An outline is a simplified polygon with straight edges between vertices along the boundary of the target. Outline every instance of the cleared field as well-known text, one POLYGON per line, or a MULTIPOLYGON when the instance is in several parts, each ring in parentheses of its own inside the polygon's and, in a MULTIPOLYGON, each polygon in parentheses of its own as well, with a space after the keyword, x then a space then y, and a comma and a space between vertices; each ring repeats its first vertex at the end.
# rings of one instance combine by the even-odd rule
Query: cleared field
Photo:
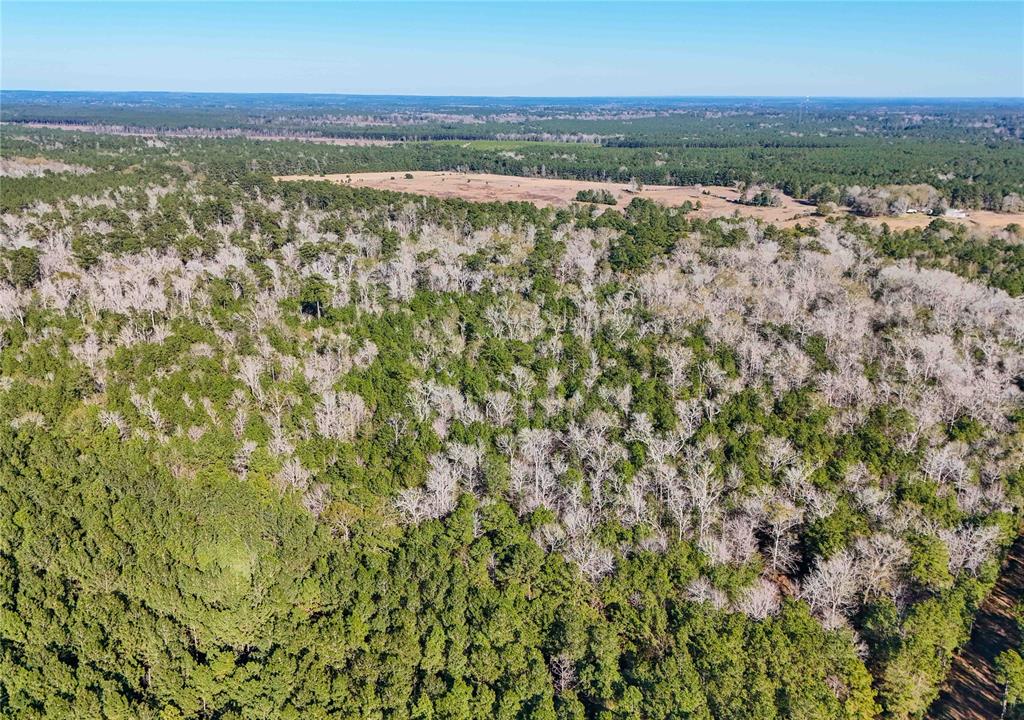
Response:
POLYGON ((740 195, 734 188, 715 186, 685 186, 647 185, 638 193, 631 192, 625 185, 569 179, 526 177, 490 174, 471 174, 452 172, 413 171, 411 180, 405 172, 378 172, 324 175, 320 176, 279 176, 277 180, 326 180, 355 187, 367 187, 447 198, 460 198, 477 202, 500 201, 527 201, 542 207, 565 207, 574 202, 580 190, 607 190, 617 199, 614 209, 621 210, 637 195, 667 205, 680 205, 687 201, 702 203, 703 209, 698 213, 710 217, 731 215, 735 212, 760 218, 776 224, 794 223, 813 214, 814 207, 786 197, 782 207, 768 208, 744 206, 735 202, 740 195))
MULTIPOLYGON (((565 207, 575 201, 576 194, 582 190, 607 190, 617 199, 616 209, 621 210, 637 195, 668 205, 680 205, 687 201, 702 203, 702 209, 695 214, 704 217, 730 216, 736 213, 785 227, 814 220, 814 205, 784 195, 781 207, 756 207, 737 203, 740 193, 734 188, 719 186, 685 186, 647 185, 638 193, 630 192, 625 185, 569 179, 528 177, 488 174, 472 174, 442 171, 395 171, 320 175, 288 175, 275 178, 284 181, 309 180, 325 180, 354 187, 366 187, 446 198, 460 198, 477 202, 500 201, 527 201, 542 207, 565 207)), ((954 220, 982 230, 1000 229, 1013 222, 1024 224, 1024 214, 1007 214, 972 210, 967 218, 954 220)), ((885 221, 896 230, 926 226, 933 218, 923 215, 907 215, 895 218, 867 218, 868 223, 880 224, 885 221)))

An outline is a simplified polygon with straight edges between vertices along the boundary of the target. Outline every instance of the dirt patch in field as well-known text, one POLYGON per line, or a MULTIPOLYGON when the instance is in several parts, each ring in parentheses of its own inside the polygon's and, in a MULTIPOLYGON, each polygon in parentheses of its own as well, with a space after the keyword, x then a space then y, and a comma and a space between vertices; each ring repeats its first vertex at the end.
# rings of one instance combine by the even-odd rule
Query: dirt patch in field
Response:
MULTIPOLYGON (((322 175, 318 176, 302 175, 280 176, 275 179, 286 181, 303 180, 325 180, 354 187, 366 187, 446 198, 458 198, 478 202, 501 201, 526 201, 542 207, 565 207, 574 202, 580 190, 607 190, 617 199, 617 205, 611 206, 620 211, 637 195, 671 206, 681 205, 686 201, 702 203, 702 209, 694 214, 703 217, 722 217, 736 214, 759 219, 782 227, 819 222, 814 205, 783 195, 781 207, 760 207, 744 205, 738 202, 740 194, 735 188, 719 186, 685 186, 647 185, 638 193, 633 193, 623 184, 564 179, 449 172, 413 171, 409 173, 397 171, 322 175)), ((1024 214, 1005 214, 972 210, 966 218, 952 220, 976 229, 989 231, 1000 229, 1013 222, 1024 224, 1024 214)), ((908 215, 894 218, 861 218, 877 226, 886 221, 894 230, 926 226, 933 218, 923 215, 908 215)))

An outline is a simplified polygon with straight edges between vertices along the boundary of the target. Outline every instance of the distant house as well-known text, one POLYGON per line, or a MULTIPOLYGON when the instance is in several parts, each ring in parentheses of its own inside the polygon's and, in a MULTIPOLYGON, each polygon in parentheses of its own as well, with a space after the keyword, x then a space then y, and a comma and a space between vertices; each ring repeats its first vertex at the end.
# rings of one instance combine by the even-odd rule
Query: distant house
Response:
POLYGON ((960 219, 965 219, 968 217, 968 213, 965 210, 953 208, 948 208, 943 212, 944 217, 960 219))

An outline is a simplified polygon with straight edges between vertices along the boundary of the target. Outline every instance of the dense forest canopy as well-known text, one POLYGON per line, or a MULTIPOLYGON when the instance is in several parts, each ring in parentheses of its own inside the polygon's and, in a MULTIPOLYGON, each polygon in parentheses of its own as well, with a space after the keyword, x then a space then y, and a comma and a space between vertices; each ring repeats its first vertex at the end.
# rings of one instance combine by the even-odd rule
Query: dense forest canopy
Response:
MULTIPOLYGON (((920 718, 929 706, 1018 529, 1024 486, 1024 235, 1014 225, 982 237, 944 219, 905 233, 845 220, 783 230, 742 217, 708 220, 640 198, 616 208, 589 197, 567 209, 443 200, 314 182, 274 182, 275 173, 459 168, 643 178, 645 173, 756 173, 763 181, 833 187, 911 182, 913 173, 964 162, 982 193, 1010 192, 1022 182, 1018 135, 968 139, 970 123, 949 115, 934 138, 850 134, 822 146, 624 146, 487 140, 358 147, 206 137, 147 137, 3 125, 0 189, 0 708, 13 718, 180 718, 920 718)), ((98 123, 151 111, 73 97, 64 119, 98 123)), ((1019 653, 1001 659, 1009 697, 1021 701, 1019 653)), ((11 105, 5 92, 4 120, 25 119, 35 100, 11 105)), ((43 120, 63 102, 42 97, 33 111, 43 120)), ((187 111, 217 117, 219 99, 187 111)), ((511 100, 500 112, 536 112, 511 100)), ((588 113, 568 102, 549 113, 588 113)), ((793 118, 793 106, 760 109, 793 118)))

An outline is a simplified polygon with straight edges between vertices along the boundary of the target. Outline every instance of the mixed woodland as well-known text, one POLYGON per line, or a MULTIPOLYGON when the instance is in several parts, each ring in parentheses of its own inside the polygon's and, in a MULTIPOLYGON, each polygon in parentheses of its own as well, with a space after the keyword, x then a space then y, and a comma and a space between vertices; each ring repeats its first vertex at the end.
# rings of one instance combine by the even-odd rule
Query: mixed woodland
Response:
MULTIPOLYGON (((172 93, 99 93, 4 91, 0 93, 0 120, 10 124, 40 124, 134 135, 170 135, 179 139, 262 139, 260 147, 215 144, 221 167, 249 163, 247 169, 280 174, 353 172, 359 170, 457 169, 504 174, 679 185, 723 185, 763 183, 793 196, 818 202, 847 201, 863 214, 899 214, 909 208, 941 212, 947 206, 1024 212, 1024 108, 1019 100, 912 100, 744 98, 730 99, 431 98, 396 96, 236 95, 172 93), (326 144, 279 142, 285 140, 364 139, 396 143, 388 148, 342 148, 326 144)), ((210 145, 184 144, 178 151, 187 155, 210 150, 210 145)))
MULTIPOLYGON (((896 154, 881 135, 868 156, 857 137, 818 147, 745 148, 433 142, 362 148, 217 137, 143 137, 4 124, 0 184, 0 714, 13 718, 436 718, 911 719, 924 715, 1018 531, 1024 486, 1024 232, 1014 224, 983 238, 946 219, 904 233, 847 219, 782 229, 740 217, 709 220, 639 198, 617 208, 590 197, 565 209, 436 199, 314 182, 276 182, 275 173, 467 168, 665 181, 739 182, 745 166, 771 185, 796 182, 806 192, 914 183, 927 167, 972 167, 978 205, 1017 191, 1024 179, 1018 150, 910 137, 891 141, 920 151, 896 154)), ((1020 655, 1002 658, 1010 713, 1024 696, 1020 655)))

